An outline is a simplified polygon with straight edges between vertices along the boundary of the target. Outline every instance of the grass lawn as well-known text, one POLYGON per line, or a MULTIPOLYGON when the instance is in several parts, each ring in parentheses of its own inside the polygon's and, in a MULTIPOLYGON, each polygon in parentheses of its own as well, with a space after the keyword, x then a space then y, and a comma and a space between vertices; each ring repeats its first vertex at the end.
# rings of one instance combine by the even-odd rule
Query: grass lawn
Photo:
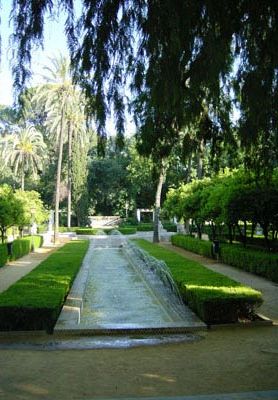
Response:
POLYGON ((139 238, 135 243, 155 258, 163 260, 168 266, 185 302, 208 324, 218 323, 235 322, 242 317, 250 317, 254 314, 256 307, 262 303, 262 296, 260 292, 239 283, 219 273, 210 270, 199 263, 185 258, 169 250, 139 238))

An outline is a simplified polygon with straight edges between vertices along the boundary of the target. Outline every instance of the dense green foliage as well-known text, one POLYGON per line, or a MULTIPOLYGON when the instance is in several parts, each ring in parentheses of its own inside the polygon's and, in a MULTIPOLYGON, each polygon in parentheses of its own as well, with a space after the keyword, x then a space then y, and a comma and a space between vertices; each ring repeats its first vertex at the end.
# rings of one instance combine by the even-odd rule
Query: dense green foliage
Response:
POLYGON ((239 245, 222 244, 220 250, 220 257, 221 261, 228 264, 244 270, 266 278, 278 283, 278 254, 271 254, 261 251, 250 249, 245 248, 239 245))
MULTIPOLYGON (((266 278, 278 283, 278 255, 268 253, 265 251, 247 248, 237 244, 232 244, 220 243, 218 258, 222 262, 266 278)), ((208 257, 215 257, 215 254, 212 249, 212 243, 208 241, 202 240, 188 236, 182 235, 175 235, 170 238, 173 245, 180 247, 198 254, 208 257)))
POLYGON ((77 273, 80 267, 84 256, 88 248, 88 241, 72 241, 61 248, 52 254, 37 267, 27 275, 13 285, 4 292, 0 294, 0 314, 1 312, 0 327, 1 330, 42 330, 51 331, 59 315, 62 306, 77 273))
POLYGON ((98 233, 98 229, 94 228, 79 228, 75 229, 75 231, 77 235, 96 235, 98 233))
POLYGON ((211 257, 212 255, 212 243, 208 241, 196 239, 194 237, 182 235, 175 235, 170 238, 172 239, 171 240, 172 244, 193 252, 204 256, 211 257))
POLYGON ((171 251, 146 241, 142 240, 135 240, 137 244, 156 258, 163 260, 169 268, 174 279, 177 284, 183 299, 199 316, 203 320, 209 324, 232 322, 236 322, 240 317, 251 317, 255 310, 262 302, 262 297, 260 292, 245 286, 225 276, 210 270, 198 263, 187 259, 171 251))
POLYGON ((122 227, 118 228, 118 231, 122 234, 126 235, 135 234, 137 231, 136 227, 122 227))
POLYGON ((11 260, 15 260, 27 254, 34 249, 35 249, 42 246, 43 242, 43 240, 42 236, 36 235, 32 235, 34 236, 26 236, 22 238, 14 240, 12 243, 11 250, 11 254, 10 258, 11 260))
POLYGON ((4 242, 7 229, 12 226, 19 225, 23 217, 24 213, 22 202, 16 198, 14 192, 10 186, 6 185, 2 185, 0 188, 0 227, 2 243, 4 242))
POLYGON ((201 236, 205 222, 209 222, 211 229, 211 235, 214 239, 223 229, 224 224, 228 232, 230 241, 234 239, 236 233, 239 234, 243 242, 246 243, 247 229, 247 225, 251 223, 253 236, 258 223, 262 228, 266 243, 271 248, 270 237, 274 243, 277 236, 278 226, 278 195, 277 170, 267 179, 255 180, 254 174, 241 171, 236 171, 218 175, 213 178, 194 181, 188 184, 182 184, 179 188, 170 190, 164 205, 170 215, 187 220, 191 218, 196 226, 198 231, 199 239, 201 236), (244 231, 242 228, 242 223, 244 226, 244 231))
POLYGON ((1 244, 0 245, 0 267, 4 266, 8 260, 8 253, 7 244, 3 243, 1 244))

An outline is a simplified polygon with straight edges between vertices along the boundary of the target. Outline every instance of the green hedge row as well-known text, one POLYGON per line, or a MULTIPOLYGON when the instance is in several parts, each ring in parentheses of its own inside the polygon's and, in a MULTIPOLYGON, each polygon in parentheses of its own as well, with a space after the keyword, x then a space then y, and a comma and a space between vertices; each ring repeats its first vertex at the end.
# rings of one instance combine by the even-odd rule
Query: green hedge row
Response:
POLYGON ((171 240, 172 244, 193 252, 204 256, 211 257, 212 255, 212 243, 208 241, 202 240, 197 239, 193 237, 185 235, 172 235, 171 240))
POLYGON ((73 241, 68 243, 51 255, 27 275, 13 285, 4 292, 0 294, 0 330, 4 331, 17 330, 44 330, 51 332, 55 324, 61 310, 63 304, 82 262, 88 248, 89 241, 73 241))
POLYGON ((11 253, 10 258, 11 260, 15 260, 27 254, 34 249, 35 249, 42 246, 43 242, 43 238, 41 236, 37 235, 32 235, 34 236, 26 236, 22 238, 14 240, 12 243, 11 248, 11 253))
POLYGON ((163 228, 167 230, 167 232, 177 232, 177 225, 173 223, 163 223, 163 228))
POLYGON ((153 231, 153 224, 151 223, 140 223, 142 224, 138 224, 137 229, 137 231, 153 231))
POLYGON ((221 244, 220 251, 220 258, 222 262, 266 278, 278 283, 278 254, 273 254, 262 251, 245 248, 241 245, 237 245, 221 244))
POLYGON ((121 233, 125 235, 131 234, 135 234, 137 231, 136 227, 120 227, 119 226, 118 231, 121 233))
POLYGON ((0 267, 4 266, 7 263, 8 259, 8 251, 7 244, 5 243, 1 244, 0 245, 0 267))
MULTIPOLYGON (((241 245, 235 244, 226 244, 220 243, 220 249, 219 260, 225 263, 244 270, 264 277, 278 283, 278 254, 271 254, 261 250, 245 248, 241 245)), ((213 257, 211 250, 212 242, 201 240, 183 235, 173 235, 171 239, 172 244, 193 252, 199 254, 209 257, 213 257)))
POLYGON ((22 238, 14 240, 12 243, 8 243, 0 244, 0 267, 4 266, 8 260, 15 260, 27 254, 34 249, 42 246, 43 242, 43 237, 38 235, 34 235, 32 236, 26 236, 22 238))
POLYGON ((135 241, 137 244, 156 258, 164 261, 170 270, 174 279, 177 284, 183 299, 196 313, 200 318, 208 324, 212 324, 237 322, 240 317, 249 317, 253 315, 256 309, 262 302, 262 296, 260 292, 239 283, 223 275, 210 270, 198 263, 187 259, 171 251, 144 240, 139 239, 135 241))
POLYGON ((75 230, 76 234, 81 235, 96 235, 99 231, 99 229, 93 228, 79 228, 75 230))

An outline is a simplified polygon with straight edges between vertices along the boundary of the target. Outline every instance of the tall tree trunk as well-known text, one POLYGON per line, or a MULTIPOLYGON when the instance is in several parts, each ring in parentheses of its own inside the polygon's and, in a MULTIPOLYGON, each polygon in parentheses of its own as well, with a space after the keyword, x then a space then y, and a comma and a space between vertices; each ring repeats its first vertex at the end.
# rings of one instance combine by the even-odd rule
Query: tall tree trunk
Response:
POLYGON ((199 142, 199 147, 197 157, 197 177, 198 179, 202 179, 203 177, 203 172, 204 174, 203 167, 204 154, 205 146, 204 139, 201 139, 200 144, 199 142))
POLYGON ((58 243, 59 239, 59 208, 60 192, 61 170, 62 164, 63 146, 63 142, 64 120, 64 108, 62 108, 61 117, 60 127, 58 149, 57 171, 56 179, 55 194, 55 209, 54 230, 54 243, 58 243))
POLYGON ((158 181, 157 186, 155 200, 154 224, 153 242, 155 243, 159 243, 160 241, 159 223, 160 223, 159 217, 160 217, 161 200, 161 196, 162 188, 165 178, 167 169, 164 160, 162 160, 161 165, 161 167, 158 181))
POLYGON ((24 173, 25 161, 23 157, 22 167, 21 174, 21 190, 24 191, 25 185, 25 171, 24 173))
POLYGON ((69 122, 68 129, 68 188, 67 186, 68 192, 67 212, 67 227, 70 228, 71 226, 71 208, 72 188, 72 134, 73 134, 72 130, 72 126, 71 122, 69 122))

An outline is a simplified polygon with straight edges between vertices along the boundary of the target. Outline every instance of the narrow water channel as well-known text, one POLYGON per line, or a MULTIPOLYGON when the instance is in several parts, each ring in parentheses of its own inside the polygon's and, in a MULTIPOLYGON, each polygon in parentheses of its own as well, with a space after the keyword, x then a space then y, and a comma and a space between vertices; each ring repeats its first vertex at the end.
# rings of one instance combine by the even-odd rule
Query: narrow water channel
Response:
POLYGON ((191 327, 202 326, 202 322, 184 305, 179 305, 178 313, 174 306, 172 298, 167 297, 167 291, 163 287, 163 281, 159 286, 155 281, 161 278, 154 276, 150 280, 148 270, 143 270, 151 267, 138 260, 136 252, 123 237, 115 235, 111 237, 96 237, 90 240, 90 246, 74 284, 61 313, 55 328, 56 331, 111 329, 155 328, 181 326, 191 327))
POLYGON ((114 249, 105 248, 92 250, 92 264, 88 275, 87 286, 84 294, 83 303, 83 310, 81 314, 80 327, 83 327, 106 324, 136 324, 153 325, 165 322, 173 322, 173 316, 164 308, 159 299, 154 293, 149 285, 131 265, 125 257, 121 249, 114 249))

